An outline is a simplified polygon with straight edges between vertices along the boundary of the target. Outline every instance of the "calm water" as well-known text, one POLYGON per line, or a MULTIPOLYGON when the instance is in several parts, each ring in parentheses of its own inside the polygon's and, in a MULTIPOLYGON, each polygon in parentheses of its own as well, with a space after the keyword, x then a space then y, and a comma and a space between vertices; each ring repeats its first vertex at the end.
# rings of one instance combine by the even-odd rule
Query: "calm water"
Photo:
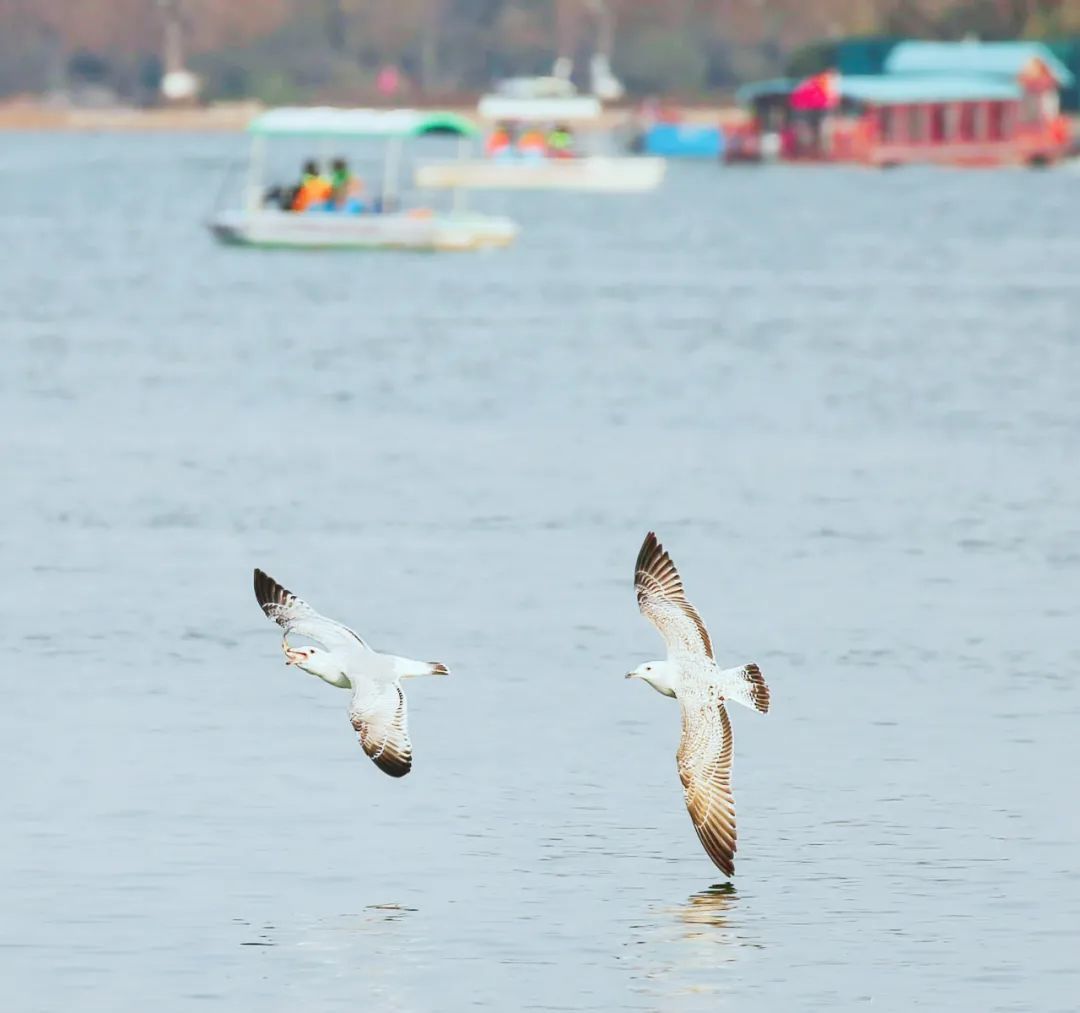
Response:
POLYGON ((1080 292, 1079 177, 1071 174, 673 169, 661 193, 627 200, 548 195, 489 198, 524 225, 516 249, 484 256, 260 253, 217 248, 200 227, 237 138, 11 136, 3 148, 2 394, 4 707, 0 708, 0 969, 6 1010, 718 1010, 840 1009, 1073 1010, 1080 987, 1080 820, 1074 794, 1080 759, 1080 292), (622 674, 660 651, 631 594, 632 561, 647 528, 667 542, 727 664, 758 660, 773 687, 773 714, 734 714, 740 849, 734 889, 726 893, 691 830, 675 771, 678 707, 622 674), (277 632, 259 613, 250 585, 257 564, 384 648, 449 663, 454 677, 410 685, 415 771, 394 782, 363 757, 345 717, 348 696, 283 666, 277 632))

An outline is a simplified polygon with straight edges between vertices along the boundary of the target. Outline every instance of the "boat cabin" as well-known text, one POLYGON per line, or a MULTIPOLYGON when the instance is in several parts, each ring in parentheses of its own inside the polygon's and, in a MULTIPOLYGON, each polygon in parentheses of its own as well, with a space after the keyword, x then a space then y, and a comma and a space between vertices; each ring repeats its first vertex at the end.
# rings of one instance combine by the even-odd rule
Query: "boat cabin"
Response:
POLYGON ((729 161, 776 159, 792 161, 852 162, 885 167, 916 162, 980 166, 1016 164, 1039 165, 1054 163, 1069 153, 1071 141, 1069 122, 1060 112, 1060 89, 1072 82, 1072 73, 1043 46, 1033 43, 933 43, 907 42, 898 44, 886 60, 885 73, 876 75, 844 75, 830 70, 801 81, 780 79, 749 86, 739 93, 750 112, 749 121, 730 136, 727 156, 729 161))
POLYGON ((431 135, 458 137, 460 155, 467 150, 468 141, 480 132, 473 121, 455 113, 395 109, 279 107, 262 112, 249 123, 248 132, 252 138, 247 191, 245 204, 251 211, 265 205, 281 187, 266 188, 268 142, 297 139, 303 143, 307 157, 317 161, 319 169, 325 169, 331 155, 358 142, 380 142, 382 146, 381 173, 374 197, 367 205, 367 211, 395 210, 400 206, 402 161, 406 142, 431 135))
POLYGON ((478 116, 493 126, 482 157, 469 161, 430 163, 419 167, 416 174, 417 185, 423 188, 569 190, 602 193, 638 193, 655 189, 665 176, 666 164, 662 158, 608 154, 596 150, 597 144, 611 146, 611 136, 597 128, 603 108, 595 96, 520 97, 495 93, 482 97, 478 107, 478 116), (579 132, 584 123, 594 127, 584 138, 579 132))
POLYGON ((582 156, 582 147, 577 133, 580 123, 596 123, 603 110, 597 97, 576 95, 525 97, 493 93, 481 98, 477 108, 479 118, 494 126, 485 145, 488 157, 500 159, 520 159, 570 158, 582 156))

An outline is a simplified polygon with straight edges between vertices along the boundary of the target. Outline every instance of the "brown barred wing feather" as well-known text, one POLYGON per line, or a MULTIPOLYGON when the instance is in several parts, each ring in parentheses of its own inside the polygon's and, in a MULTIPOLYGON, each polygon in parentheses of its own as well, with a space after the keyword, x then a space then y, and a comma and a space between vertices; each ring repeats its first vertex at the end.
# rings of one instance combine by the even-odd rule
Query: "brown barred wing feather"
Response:
POLYGON ((285 636, 294 634, 316 640, 331 650, 338 647, 348 651, 369 650, 368 645, 354 632, 342 624, 320 614, 305 601, 284 587, 257 567, 254 571, 254 589, 256 597, 266 616, 275 622, 283 629, 285 636))
POLYGON ((350 712, 350 721, 365 752, 381 770, 393 777, 402 777, 410 772, 412 764, 412 750, 408 732, 406 699, 401 687, 395 683, 384 686, 376 697, 360 706, 354 705, 350 712))
POLYGON ((733 739, 730 722, 722 697, 714 691, 689 695, 680 698, 682 709, 682 735, 677 755, 678 769, 687 807, 702 845, 716 866, 728 877, 733 876, 736 847, 736 830, 735 807, 731 786, 733 739))
POLYGON ((663 638, 670 654, 677 653, 703 654, 711 659, 713 651, 707 628, 694 606, 686 598, 681 579, 671 558, 653 532, 648 532, 638 556, 635 569, 635 589, 640 612, 655 625, 663 638))

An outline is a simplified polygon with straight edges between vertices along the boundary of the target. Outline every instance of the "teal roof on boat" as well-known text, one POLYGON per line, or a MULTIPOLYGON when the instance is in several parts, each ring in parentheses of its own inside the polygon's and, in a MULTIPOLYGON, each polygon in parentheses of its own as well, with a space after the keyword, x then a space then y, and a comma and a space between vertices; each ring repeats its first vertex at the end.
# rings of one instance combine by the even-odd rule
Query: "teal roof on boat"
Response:
POLYGON ((471 137, 479 132, 478 125, 466 117, 450 112, 436 112, 405 109, 377 109, 321 107, 280 107, 267 110, 254 118, 247 127, 250 133, 267 136, 280 136, 377 138, 414 137, 429 133, 448 133, 471 137))
POLYGON ((1073 82, 1073 75, 1063 62, 1057 58, 1049 48, 1037 42, 986 42, 974 41, 951 42, 904 41, 894 46, 885 60, 884 68, 887 74, 986 75, 1015 79, 1033 58, 1044 64, 1060 85, 1067 86, 1073 82))
POLYGON ((872 104, 896 104, 922 102, 997 100, 1017 99, 1022 95, 1019 85, 1010 80, 959 74, 888 74, 884 75, 842 75, 839 79, 840 94, 845 98, 872 104))
MULTIPOLYGON (((1009 100, 1020 98, 1020 87, 1012 80, 984 76, 955 74, 884 74, 880 75, 839 75, 838 81, 841 97, 855 101, 876 104, 895 104, 942 101, 1009 100)), ((749 104, 760 98, 789 96, 800 82, 790 78, 778 78, 742 86, 736 93, 739 102, 749 104)))

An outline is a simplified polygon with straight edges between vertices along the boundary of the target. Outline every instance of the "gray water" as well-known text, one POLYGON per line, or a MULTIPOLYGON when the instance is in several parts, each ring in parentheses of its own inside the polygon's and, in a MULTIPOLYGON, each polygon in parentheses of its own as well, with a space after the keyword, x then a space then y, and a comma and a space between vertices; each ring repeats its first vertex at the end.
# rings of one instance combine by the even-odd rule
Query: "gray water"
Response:
POLYGON ((262 253, 216 247, 201 227, 237 137, 7 136, 0 165, 3 526, 4 705, 0 708, 0 971, 4 1010, 789 1010, 830 1009, 1073 1010, 1080 990, 1080 726, 1080 502, 1079 177, 1066 173, 672 168, 665 188, 645 198, 493 194, 481 205, 513 213, 524 227, 517 247, 488 255, 262 253), (631 586, 634 554, 651 527, 670 549, 727 665, 756 659, 772 686, 772 714, 734 713, 740 851, 731 890, 701 850, 683 806, 675 765, 678 707, 622 673, 661 652, 658 636, 637 613, 631 586), (384 649, 448 663, 453 677, 408 684, 415 769, 397 782, 363 756, 346 718, 347 695, 282 665, 278 631, 261 616, 250 587, 256 564, 384 649))

